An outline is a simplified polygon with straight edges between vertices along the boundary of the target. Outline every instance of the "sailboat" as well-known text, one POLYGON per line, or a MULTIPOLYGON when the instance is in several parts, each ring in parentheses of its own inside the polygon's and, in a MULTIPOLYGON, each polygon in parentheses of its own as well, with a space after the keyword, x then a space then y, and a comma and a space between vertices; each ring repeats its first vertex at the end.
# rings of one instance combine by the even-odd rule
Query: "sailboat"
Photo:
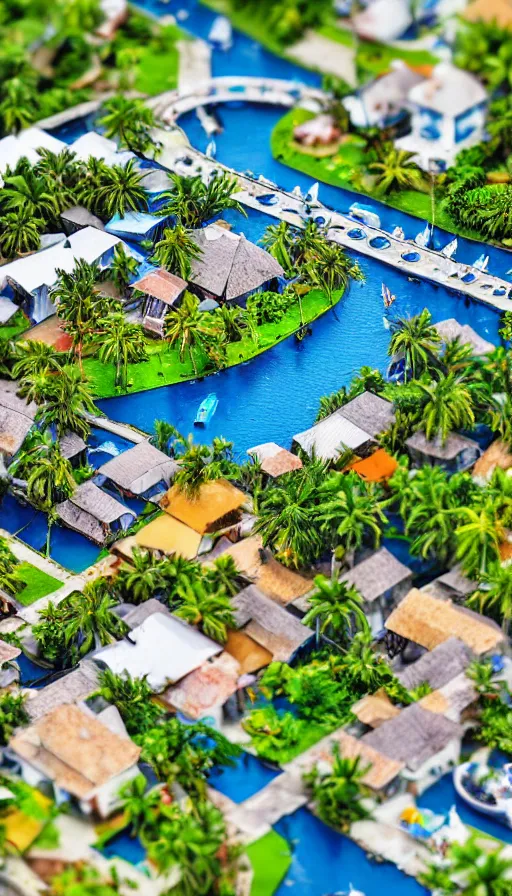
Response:
POLYGON ((427 223, 423 231, 419 232, 415 237, 414 242, 421 248, 427 248, 430 246, 432 234, 432 225, 429 223, 427 223))
POLYGON ((473 264, 473 267, 482 272, 486 272, 488 265, 489 259, 488 255, 481 254, 473 264))
POLYGON ((312 204, 314 203, 318 203, 318 197, 319 185, 316 181, 311 187, 306 195, 305 202, 312 204))
POLYGON ((216 143, 214 139, 212 138, 208 144, 206 148, 206 154, 207 158, 211 159, 215 158, 216 150, 216 143))
POLYGON ((392 304, 396 301, 396 296, 392 294, 389 288, 382 282, 382 295, 384 306, 386 309, 390 308, 392 304))
POLYGON ((232 27, 228 18, 224 16, 217 16, 214 20, 208 36, 208 42, 214 47, 226 51, 232 47, 232 27))
POLYGON ((405 238, 405 234, 403 228, 400 226, 395 226, 391 234, 393 238, 400 240, 404 240, 405 238))
POLYGON ((291 194, 293 196, 299 199, 303 200, 304 198, 299 184, 292 189, 291 194))
POLYGON ((448 258, 452 258, 456 251, 458 246, 458 241, 456 237, 454 239, 447 243, 441 251, 444 256, 448 258))

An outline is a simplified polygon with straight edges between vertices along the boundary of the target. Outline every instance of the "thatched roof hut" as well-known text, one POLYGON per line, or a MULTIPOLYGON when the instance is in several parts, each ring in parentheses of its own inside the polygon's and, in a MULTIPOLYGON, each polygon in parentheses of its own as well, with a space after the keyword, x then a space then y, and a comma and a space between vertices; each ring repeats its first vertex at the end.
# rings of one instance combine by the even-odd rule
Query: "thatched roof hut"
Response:
POLYGON ((200 534, 211 533, 238 522, 241 517, 242 506, 247 502, 247 496, 225 479, 219 479, 202 484, 197 495, 190 499, 185 492, 176 486, 172 486, 160 501, 160 506, 170 515, 193 529, 200 534))
POLYGON ((294 436, 292 441, 308 454, 313 454, 325 460, 334 460, 344 449, 350 449, 358 453, 366 454, 374 443, 377 435, 389 428, 395 419, 392 403, 366 390, 329 416, 324 418, 307 430, 294 436))
POLYGON ((94 692, 97 687, 97 669, 91 661, 82 661, 78 667, 50 684, 31 692, 26 703, 26 709, 30 719, 34 722, 64 704, 70 704, 83 700, 94 692))
POLYGON ((101 485, 106 479, 121 491, 137 496, 145 493, 161 483, 163 488, 168 487, 178 468, 178 463, 146 441, 142 441, 125 451, 121 452, 101 466, 98 471, 97 481, 101 485))
POLYGON ((313 587, 313 581, 284 566, 275 559, 268 549, 263 549, 263 544, 260 536, 256 535, 244 539, 230 546, 225 552, 233 558, 242 575, 247 579, 254 583, 263 594, 280 604, 285 605, 301 597, 311 591, 313 587))
POLYGON ((164 513, 137 531, 134 542, 140 547, 170 555, 177 554, 188 559, 196 558, 203 537, 193 529, 168 514, 164 513))
POLYGON ((417 704, 412 704, 403 710, 394 718, 384 723, 361 738, 361 743, 391 758, 404 763, 413 772, 418 770, 423 764, 443 750, 452 741, 461 740, 463 731, 461 727, 440 714, 430 712, 417 704))
POLYGON ((56 509, 61 522, 98 544, 103 544, 111 529, 112 524, 118 523, 121 528, 127 528, 136 518, 133 512, 89 480, 78 486, 72 496, 65 501, 57 505, 56 509))
POLYGON ((473 653, 466 643, 455 637, 449 637, 431 651, 427 652, 414 663, 406 666, 397 672, 397 676, 401 683, 410 691, 423 683, 428 683, 432 689, 439 689, 466 669, 473 659, 473 653))
POLYGON ((298 649, 306 643, 313 635, 312 631, 284 609, 261 593, 255 586, 251 585, 244 589, 232 599, 232 603, 235 610, 235 616, 237 627, 241 629, 259 644, 272 653, 274 660, 283 661, 288 661, 298 649))
POLYGON ((268 442, 248 449, 247 453, 257 459, 260 463, 262 471, 272 478, 276 478, 289 472, 296 470, 301 469, 303 465, 301 460, 297 456, 273 442, 268 442))

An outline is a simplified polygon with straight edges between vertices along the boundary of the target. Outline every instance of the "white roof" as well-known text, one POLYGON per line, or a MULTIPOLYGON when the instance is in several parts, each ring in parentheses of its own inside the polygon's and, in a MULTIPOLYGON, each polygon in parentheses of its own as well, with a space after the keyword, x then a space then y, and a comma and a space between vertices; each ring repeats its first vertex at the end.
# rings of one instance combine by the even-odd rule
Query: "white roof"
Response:
POLYGON ((418 84, 411 89, 408 96, 411 103, 434 110, 440 114, 455 117, 476 105, 487 100, 487 93, 478 79, 469 73, 454 66, 450 63, 444 62, 437 65, 433 70, 432 77, 418 84))
POLYGON ((261 462, 269 458, 273 457, 278 453, 283 450, 277 443, 271 442, 260 444, 251 448, 247 449, 247 453, 261 462))
POLYGON ((20 132, 17 136, 11 135, 0 140, 0 172, 4 173, 8 166, 14 168, 20 158, 25 156, 33 165, 40 159, 36 149, 45 148, 59 154, 67 145, 38 127, 32 127, 20 132))
POLYGON ((72 143, 71 148, 78 158, 87 161, 91 156, 95 158, 104 160, 117 151, 117 144, 112 140, 108 139, 92 131, 84 134, 72 143))
POLYGON ((355 451, 371 439, 371 434, 366 432, 336 411, 307 430, 294 435, 293 439, 304 451, 310 455, 315 452, 316 456, 324 460, 333 460, 345 449, 351 449, 355 451))
POLYGON ((0 268, 0 286, 4 286, 8 280, 15 282, 27 293, 31 293, 45 285, 51 287, 57 281, 56 269, 61 268, 68 272, 72 272, 78 259, 83 259, 90 263, 99 260, 104 253, 120 242, 119 238, 105 232, 92 227, 87 227, 76 232, 63 241, 56 245, 29 256, 18 259, 0 268))
POLYGON ((359 35, 367 39, 383 42, 391 41, 399 38, 412 22, 412 17, 407 0, 373 0, 364 10, 354 16, 353 21, 355 29, 359 35))
POLYGON ((208 659, 221 652, 222 647, 175 617, 158 612, 147 617, 142 624, 130 632, 130 641, 126 639, 103 649, 94 655, 94 659, 104 662, 115 674, 128 673, 132 678, 146 676, 149 685, 154 692, 160 692, 170 684, 176 682, 197 668, 208 659))

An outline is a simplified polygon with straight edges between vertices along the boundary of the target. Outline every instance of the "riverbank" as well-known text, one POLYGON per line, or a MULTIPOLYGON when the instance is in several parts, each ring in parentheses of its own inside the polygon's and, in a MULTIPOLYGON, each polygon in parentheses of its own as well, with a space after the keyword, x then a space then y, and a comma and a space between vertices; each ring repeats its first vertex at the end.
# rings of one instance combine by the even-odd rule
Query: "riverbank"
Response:
MULTIPOLYGON (((84 362, 84 369, 89 379, 94 398, 103 399, 150 390, 162 386, 173 385, 217 373, 219 369, 211 367, 195 371, 189 352, 181 362, 178 348, 169 347, 161 340, 153 340, 147 339, 148 361, 128 365, 127 389, 115 385, 115 365, 104 364, 96 358, 87 358, 84 362)), ((258 342, 248 338, 227 344, 227 363, 224 369, 245 363, 267 351, 295 333, 301 327, 301 321, 299 305, 294 303, 288 310, 280 321, 257 326, 258 342)), ((325 294, 319 290, 313 290, 302 298, 303 324, 309 325, 338 303, 343 294, 343 290, 336 291, 332 307, 325 294)))
POLYGON ((302 108, 295 108, 286 113, 273 129, 271 135, 271 152, 274 159, 284 165, 311 177, 314 181, 321 182, 354 193, 354 202, 358 196, 376 200, 407 214, 413 215, 422 221, 434 222, 436 226, 459 236, 486 244, 492 244, 476 231, 459 227, 444 208, 444 200, 438 197, 435 202, 433 216, 430 193, 404 189, 385 195, 357 189, 351 178, 352 174, 361 167, 363 155, 362 148, 354 141, 343 143, 332 157, 316 157, 309 153, 301 152, 293 142, 293 131, 296 126, 314 117, 314 113, 302 108))

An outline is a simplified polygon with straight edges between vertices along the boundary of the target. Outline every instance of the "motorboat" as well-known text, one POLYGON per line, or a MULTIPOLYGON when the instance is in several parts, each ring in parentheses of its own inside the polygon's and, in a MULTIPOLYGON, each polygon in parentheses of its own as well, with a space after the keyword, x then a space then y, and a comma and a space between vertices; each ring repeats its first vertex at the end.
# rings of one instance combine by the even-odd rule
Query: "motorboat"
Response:
POLYGON ((257 201, 262 205, 267 206, 272 206, 278 204, 279 200, 275 193, 267 193, 257 196, 256 197, 257 201))
POLYGON ((458 242, 457 238, 455 238, 448 242, 441 251, 441 254, 447 258, 452 258, 456 251, 458 246, 458 242))
POLYGON ((354 218, 364 223, 369 226, 379 229, 381 228, 381 223, 380 218, 377 213, 372 210, 370 206, 358 203, 353 203, 349 209, 349 214, 354 218))
POLYGON ((512 828, 512 763, 507 763, 500 769, 493 769, 486 764, 473 761, 468 761, 456 767, 453 774, 454 786, 457 793, 464 802, 477 812, 484 814, 512 828))
POLYGON ((223 16, 217 16, 214 20, 208 36, 209 43, 215 48, 225 51, 229 50, 232 46, 232 28, 231 23, 227 17, 223 16))
POLYGON ((395 226, 393 229, 392 234, 391 232, 392 237, 398 240, 404 240, 405 238, 405 234, 403 228, 400 226, 395 226))
POLYGON ((217 408, 218 404, 218 399, 216 393, 209 393, 201 403, 199 407, 194 421, 194 425, 204 427, 209 423, 217 408))

